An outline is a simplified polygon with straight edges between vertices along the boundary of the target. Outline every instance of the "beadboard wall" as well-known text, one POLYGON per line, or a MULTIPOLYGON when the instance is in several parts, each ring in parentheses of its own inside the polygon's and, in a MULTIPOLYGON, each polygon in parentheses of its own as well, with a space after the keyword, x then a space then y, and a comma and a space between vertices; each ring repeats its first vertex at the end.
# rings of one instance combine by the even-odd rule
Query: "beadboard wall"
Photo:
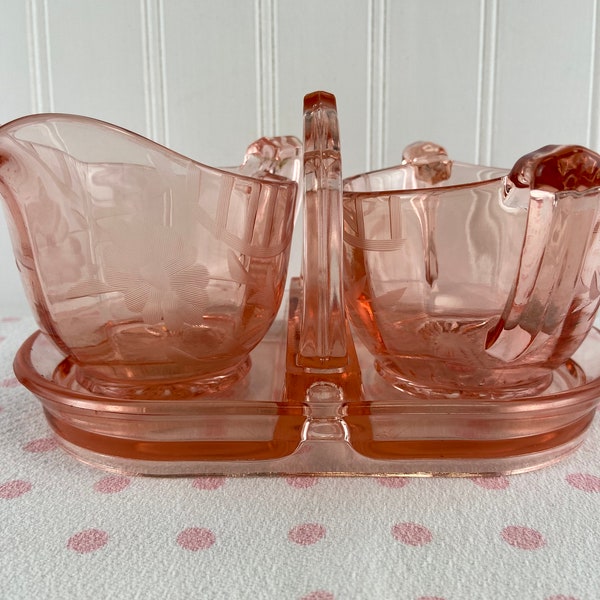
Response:
MULTIPOLYGON (((33 112, 64 112, 88 115, 127 127, 200 161, 215 165, 237 164, 247 143, 265 134, 301 134, 302 95, 320 88, 337 94, 345 175, 397 163, 406 144, 421 138, 440 142, 455 159, 508 167, 521 155, 547 143, 579 143, 600 151, 600 83, 599 0, 351 0, 60 0, 0 0, 0 123, 33 112)), ((0 226, 0 311, 17 313, 26 311, 3 220, 0 226)), ((291 271, 299 269, 299 246, 296 240, 291 271)))

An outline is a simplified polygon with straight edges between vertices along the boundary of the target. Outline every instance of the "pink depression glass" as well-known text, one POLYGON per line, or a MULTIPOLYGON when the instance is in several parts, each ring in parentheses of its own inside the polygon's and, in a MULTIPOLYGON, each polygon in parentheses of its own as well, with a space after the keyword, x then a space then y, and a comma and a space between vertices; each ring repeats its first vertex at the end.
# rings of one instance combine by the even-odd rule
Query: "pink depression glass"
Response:
POLYGON ((548 146, 518 160, 511 172, 452 162, 441 147, 431 143, 416 143, 406 148, 401 166, 348 178, 344 184, 345 295, 348 313, 356 332, 375 359, 377 371, 398 388, 420 397, 506 398, 537 393, 547 387, 556 368, 568 361, 592 327, 600 296, 598 269, 600 265, 600 156, 577 146, 548 146))
POLYGON ((244 376, 249 368, 249 353, 266 334, 278 311, 285 285, 301 159, 301 144, 294 138, 261 139, 250 146, 242 167, 224 171, 197 163, 131 132, 96 120, 66 115, 37 115, 17 120, 0 127, 0 193, 4 199, 17 265, 40 328, 76 366, 78 383, 93 392, 113 397, 190 397, 223 388, 244 376))
POLYGON ((343 192, 341 149, 335 96, 317 91, 304 98, 304 154, 292 138, 261 139, 249 146, 243 165, 227 172, 204 167, 121 130, 79 118, 57 126, 65 117, 32 117, 0 128, 0 174, 19 261, 42 326, 55 337, 37 331, 22 344, 13 362, 16 376, 40 401, 61 446, 84 462, 130 474, 175 475, 490 475, 525 471, 557 462, 581 445, 600 399, 600 330, 592 328, 570 360, 565 361, 588 330, 598 303, 598 157, 579 147, 545 148, 518 161, 511 173, 452 162, 438 145, 418 143, 406 149, 402 166, 349 179, 343 192), (290 231, 294 200, 292 179, 304 186, 304 258, 301 276, 291 279, 287 322, 276 322, 251 352, 251 370, 243 348, 258 339, 274 313, 281 284, 271 267, 290 231), (131 337, 114 342, 141 353, 125 362, 80 362, 60 335, 72 332, 79 310, 108 315, 99 328, 95 320, 85 320, 78 333, 84 341, 117 325, 131 326, 131 337), (144 242, 124 232, 113 250, 113 222, 124 221, 132 233, 145 226, 144 242), (235 341, 220 333, 218 316, 226 312, 235 341), (129 273, 109 267, 113 256, 122 248, 116 263, 130 265, 129 273), (69 267, 52 270, 54 255, 69 267), (123 310, 128 322, 110 321, 123 310), (165 361, 154 360, 155 352, 164 351, 165 361), (207 350, 192 362, 188 354, 207 350), (197 261, 189 266, 190 246, 197 261), (180 241, 172 251, 171 234, 180 241))

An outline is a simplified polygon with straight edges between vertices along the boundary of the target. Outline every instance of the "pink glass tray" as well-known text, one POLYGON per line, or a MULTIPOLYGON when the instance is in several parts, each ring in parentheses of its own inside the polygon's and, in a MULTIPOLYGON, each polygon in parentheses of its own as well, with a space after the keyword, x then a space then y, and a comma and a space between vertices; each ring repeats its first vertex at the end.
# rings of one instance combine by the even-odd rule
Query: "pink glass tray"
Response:
MULTIPOLYGON (((226 474, 231 475, 376 475, 458 476, 506 474, 531 470, 554 463, 575 450, 581 444, 600 398, 600 331, 594 328, 571 361, 554 372, 552 385, 541 395, 510 400, 440 400, 424 402, 390 387, 374 370, 371 357, 360 343, 355 346, 363 377, 364 397, 322 401, 318 386, 302 401, 282 396, 286 368, 286 326, 279 320, 252 353, 253 368, 246 380, 226 392, 203 399, 164 401, 135 400, 115 401, 94 395, 79 386, 70 375, 70 361, 40 333, 36 331, 22 346, 15 360, 16 375, 40 399, 49 422, 62 446, 77 458, 92 465, 129 474, 166 475, 226 474)), ((290 333, 294 335, 295 316, 292 309, 290 333)))

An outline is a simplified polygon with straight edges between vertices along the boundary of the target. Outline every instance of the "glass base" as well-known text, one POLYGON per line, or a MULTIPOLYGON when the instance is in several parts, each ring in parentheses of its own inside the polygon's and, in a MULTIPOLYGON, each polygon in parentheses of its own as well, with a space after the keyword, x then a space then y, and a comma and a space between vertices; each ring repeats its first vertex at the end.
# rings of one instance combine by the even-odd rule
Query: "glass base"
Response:
POLYGON ((376 371, 394 387, 401 391, 427 401, 439 399, 448 400, 452 398, 456 399, 491 400, 514 399, 521 396, 531 396, 540 394, 553 383, 553 375, 550 370, 538 368, 539 376, 532 377, 532 368, 521 367, 516 377, 511 373, 506 376, 501 387, 496 380, 493 385, 488 381, 482 381, 475 387, 468 387, 461 383, 456 383, 452 386, 446 385, 437 385, 432 382, 418 383, 402 376, 395 369, 392 361, 375 360, 374 365, 376 371), (508 384, 506 380, 511 380, 508 384))
POLYGON ((68 357, 62 361, 54 376, 55 381, 64 388, 75 389, 84 389, 95 395, 107 398, 139 398, 169 401, 180 399, 188 399, 218 393, 243 380, 250 370, 251 366, 251 361, 248 355, 236 364, 210 376, 190 378, 165 377, 164 381, 149 377, 145 381, 138 379, 120 378, 100 378, 97 372, 91 374, 68 357))
POLYGON ((362 377, 362 393, 356 397, 331 396, 329 403, 322 403, 323 385, 308 387, 305 399, 285 392, 286 354, 286 325, 279 320, 251 354, 252 366, 246 378, 225 390, 198 397, 170 400, 146 398, 114 399, 95 394, 60 374, 66 357, 39 331, 25 342, 15 358, 15 372, 19 380, 41 400, 47 419, 63 447, 76 458, 99 467, 128 474, 169 476, 178 475, 355 475, 463 476, 507 474, 531 470, 556 462, 576 449, 582 442, 600 399, 600 332, 594 328, 571 361, 552 372, 552 384, 536 396, 497 400, 492 398, 462 399, 454 397, 423 400, 396 389, 376 372, 370 353, 358 342, 356 349, 362 377))

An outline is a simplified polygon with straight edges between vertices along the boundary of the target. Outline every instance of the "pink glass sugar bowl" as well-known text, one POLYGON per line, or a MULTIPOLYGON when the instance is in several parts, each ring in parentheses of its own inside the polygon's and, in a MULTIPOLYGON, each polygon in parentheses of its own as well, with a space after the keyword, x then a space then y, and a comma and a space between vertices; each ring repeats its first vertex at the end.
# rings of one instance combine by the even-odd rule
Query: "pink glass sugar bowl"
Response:
POLYGON ((509 173, 451 161, 441 147, 430 143, 416 143, 406 149, 402 166, 352 177, 345 182, 344 201, 346 259, 344 265, 348 311, 361 340, 377 358, 377 370, 393 384, 421 397, 512 397, 531 394, 547 389, 554 369, 566 363, 591 329, 600 298, 598 271, 600 264, 600 156, 581 147, 547 146, 520 159, 509 173))
POLYGON ((600 333, 592 327, 600 296, 599 281, 600 156, 576 146, 547 147, 521 158, 510 171, 453 162, 436 143, 408 145, 399 166, 342 180, 342 158, 335 97, 318 91, 304 99, 304 143, 290 137, 264 138, 250 145, 241 168, 217 169, 197 163, 130 132, 99 121, 65 115, 35 115, 0 126, 0 186, 19 270, 39 328, 22 346, 15 359, 16 377, 40 399, 49 423, 63 447, 82 461, 127 473, 163 475, 218 474, 294 474, 455 475, 513 473, 551 464, 581 445, 600 397, 600 333), (285 286, 297 195, 304 200, 304 251, 302 273, 285 286), (285 296, 288 320, 275 319, 285 296))

